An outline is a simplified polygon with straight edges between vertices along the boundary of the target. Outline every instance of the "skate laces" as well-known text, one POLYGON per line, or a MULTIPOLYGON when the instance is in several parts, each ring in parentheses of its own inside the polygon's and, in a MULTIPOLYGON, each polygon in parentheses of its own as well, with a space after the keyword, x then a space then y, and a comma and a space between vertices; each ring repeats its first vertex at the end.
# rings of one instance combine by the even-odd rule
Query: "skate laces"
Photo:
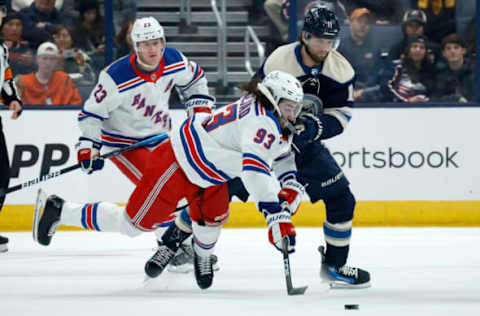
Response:
POLYGON ((157 263, 161 266, 166 266, 169 262, 174 253, 172 250, 165 246, 163 247, 159 247, 157 251, 151 259, 151 261, 153 261, 157 263))
POLYGON ((358 269, 356 268, 345 265, 338 269, 338 271, 347 276, 352 276, 356 278, 358 277, 358 269))
POLYGON ((201 275, 207 275, 212 273, 212 266, 210 256, 203 257, 199 256, 198 257, 198 265, 199 271, 201 275))

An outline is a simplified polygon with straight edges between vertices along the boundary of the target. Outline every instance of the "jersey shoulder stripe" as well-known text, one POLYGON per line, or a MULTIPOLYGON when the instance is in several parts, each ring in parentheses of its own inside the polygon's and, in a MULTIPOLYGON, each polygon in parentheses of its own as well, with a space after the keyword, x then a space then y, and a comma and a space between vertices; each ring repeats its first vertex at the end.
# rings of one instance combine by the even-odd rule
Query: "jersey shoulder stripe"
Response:
POLYGON ((195 117, 185 120, 180 129, 180 137, 187 161, 195 172, 204 180, 214 185, 218 185, 230 180, 230 177, 220 170, 217 169, 213 163, 206 158, 200 141, 197 133, 193 124, 195 117))
POLYGON ((117 86, 119 87, 125 84, 130 83, 138 77, 133 68, 130 61, 131 54, 123 57, 114 62, 105 70, 107 74, 111 77, 117 86))
POLYGON ((180 71, 185 69, 186 67, 185 62, 181 54, 177 49, 169 47, 167 47, 164 52, 163 59, 164 57, 165 66, 163 74, 162 73, 163 76, 172 74, 180 71))

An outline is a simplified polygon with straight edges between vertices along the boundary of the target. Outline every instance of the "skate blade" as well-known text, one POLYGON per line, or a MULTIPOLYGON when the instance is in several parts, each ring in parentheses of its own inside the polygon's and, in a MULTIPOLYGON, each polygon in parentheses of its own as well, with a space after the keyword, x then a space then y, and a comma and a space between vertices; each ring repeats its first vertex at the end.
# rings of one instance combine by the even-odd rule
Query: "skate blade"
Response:
POLYGON ((371 287, 371 283, 369 282, 361 284, 357 284, 357 285, 347 283, 339 281, 333 281, 331 282, 330 283, 330 288, 333 289, 363 289, 371 287))
POLYGON ((187 264, 189 265, 175 266, 167 266, 167 271, 171 273, 187 274, 193 271, 194 270, 193 265, 194 264, 187 264))
POLYGON ((46 203, 47 197, 46 193, 40 188, 37 193, 36 204, 35 203, 33 222, 32 228, 33 240, 38 242, 38 228, 39 222, 41 215, 46 203))

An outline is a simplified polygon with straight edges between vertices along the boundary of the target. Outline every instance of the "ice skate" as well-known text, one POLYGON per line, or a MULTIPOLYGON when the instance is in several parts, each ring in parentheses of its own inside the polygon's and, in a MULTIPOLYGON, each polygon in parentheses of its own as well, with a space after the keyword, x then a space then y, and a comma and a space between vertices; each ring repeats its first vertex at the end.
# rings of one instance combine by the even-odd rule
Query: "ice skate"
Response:
POLYGON ((42 190, 40 189, 37 196, 37 199, 34 211, 33 236, 34 240, 41 244, 41 245, 48 246, 59 225, 61 216, 62 208, 65 201, 58 196, 52 195, 47 198, 42 190))
MULTIPOLYGON (((194 266, 195 276, 198 286, 202 289, 207 289, 212 285, 213 281, 214 273, 212 263, 212 256, 206 256, 204 257, 199 255, 193 250, 194 256, 194 266)), ((192 242, 193 244, 193 239, 192 242)))
POLYGON ((162 243, 158 248, 154 255, 146 262, 145 267, 145 273, 151 278, 155 278, 159 276, 174 257, 177 249, 172 249, 166 245, 162 243))
POLYGON ((371 286, 370 281, 370 274, 366 271, 359 268, 352 267, 345 265, 341 267, 337 267, 329 265, 325 263, 325 249, 322 245, 318 249, 321 256, 321 263, 320 276, 324 281, 329 283, 329 284, 332 289, 337 288, 356 288, 354 289, 363 288, 367 288, 371 286))
MULTIPOLYGON (((174 273, 188 273, 194 270, 193 261, 194 254, 193 253, 193 249, 191 245, 191 241, 188 240, 182 244, 168 266, 167 271, 174 273)), ((219 271, 218 259, 216 255, 212 254, 211 259, 214 271, 219 271)))
POLYGON ((158 249, 152 257, 146 262, 145 267, 145 272, 150 278, 154 278, 159 276, 163 272, 167 266, 172 260, 182 244, 184 240, 188 238, 192 234, 181 231, 176 225, 171 225, 162 237, 162 241, 157 241, 159 245, 158 249))

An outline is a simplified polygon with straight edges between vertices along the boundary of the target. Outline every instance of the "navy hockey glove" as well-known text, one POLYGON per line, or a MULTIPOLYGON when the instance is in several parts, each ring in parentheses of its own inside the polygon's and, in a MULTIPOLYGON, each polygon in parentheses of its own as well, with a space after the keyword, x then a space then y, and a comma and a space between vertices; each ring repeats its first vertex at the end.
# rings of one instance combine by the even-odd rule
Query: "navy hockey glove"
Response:
POLYGON ((304 186, 297 181, 293 179, 289 179, 282 183, 282 188, 278 195, 280 199, 280 203, 282 206, 286 206, 291 213, 292 216, 295 215, 298 210, 299 206, 304 194, 305 194, 305 190, 304 186))
POLYGON ((287 207, 282 208, 278 203, 268 203, 260 202, 259 207, 266 219, 267 224, 268 228, 268 234, 269 242, 277 248, 277 250, 282 251, 282 240, 286 237, 288 237, 289 244, 288 247, 288 252, 292 254, 295 250, 295 240, 296 234, 295 229, 292 223, 291 218, 290 212, 287 207))
POLYGON ((299 125, 301 126, 296 129, 300 132, 295 135, 293 140, 295 144, 306 144, 318 140, 321 136, 323 131, 323 127, 321 122, 318 117, 308 113, 306 113, 301 115, 302 124, 299 125))
POLYGON ((99 151, 101 146, 89 140, 84 139, 79 141, 76 145, 78 162, 81 166, 82 170, 88 174, 90 174, 95 171, 102 169, 104 165, 104 160, 99 157, 100 153, 99 151))

